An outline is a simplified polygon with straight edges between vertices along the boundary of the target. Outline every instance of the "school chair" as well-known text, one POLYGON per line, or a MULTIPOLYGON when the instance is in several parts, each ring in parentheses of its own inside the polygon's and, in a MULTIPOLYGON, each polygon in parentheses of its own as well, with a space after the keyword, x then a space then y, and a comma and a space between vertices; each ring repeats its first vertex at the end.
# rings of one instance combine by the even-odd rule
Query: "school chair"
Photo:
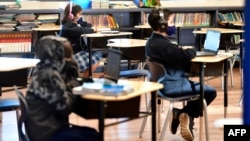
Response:
MULTIPOLYGON (((158 91, 158 101, 157 112, 158 120, 157 118, 158 129, 159 133, 161 131, 160 126, 161 128, 161 122, 160 124, 161 119, 160 116, 161 100, 165 100, 170 102, 167 115, 163 126, 162 133, 161 133, 159 141, 163 141, 170 118, 172 116, 172 112, 174 107, 174 104, 178 102, 183 102, 184 105, 186 101, 196 100, 200 98, 200 94, 193 95, 189 96, 171 97, 169 97, 163 94, 162 92, 158 91)), ((146 63, 149 69, 149 71, 151 74, 150 81, 157 82, 159 82, 160 83, 164 78, 166 74, 166 71, 163 65, 160 64, 152 61, 148 58, 146 59, 146 63)), ((208 141, 209 139, 208 123, 207 114, 207 105, 205 100, 203 100, 203 109, 205 120, 206 139, 208 141)), ((147 120, 147 117, 145 117, 143 121, 139 135, 139 137, 141 137, 147 120)), ((201 122, 200 125, 200 129, 203 127, 201 122)))

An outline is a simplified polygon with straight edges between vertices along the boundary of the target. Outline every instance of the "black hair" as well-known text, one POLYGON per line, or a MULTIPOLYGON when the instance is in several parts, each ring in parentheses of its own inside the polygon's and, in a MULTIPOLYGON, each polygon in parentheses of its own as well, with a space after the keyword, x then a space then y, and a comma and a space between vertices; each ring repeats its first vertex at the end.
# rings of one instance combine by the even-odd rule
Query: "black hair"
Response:
POLYGON ((169 16, 173 13, 168 9, 163 8, 165 9, 159 9, 154 8, 150 13, 148 17, 148 22, 151 27, 154 31, 158 30, 159 26, 159 21, 161 20, 160 11, 162 10, 164 15, 164 18, 167 22, 169 18, 169 16))
POLYGON ((70 9, 70 4, 66 4, 68 5, 65 7, 63 19, 62 18, 61 24, 64 24, 72 20, 72 19, 69 18, 70 12, 70 10, 72 15, 73 13, 73 15, 75 18, 76 14, 80 12, 81 10, 82 12, 82 9, 80 5, 73 4, 72 6, 72 10, 71 11, 70 9))

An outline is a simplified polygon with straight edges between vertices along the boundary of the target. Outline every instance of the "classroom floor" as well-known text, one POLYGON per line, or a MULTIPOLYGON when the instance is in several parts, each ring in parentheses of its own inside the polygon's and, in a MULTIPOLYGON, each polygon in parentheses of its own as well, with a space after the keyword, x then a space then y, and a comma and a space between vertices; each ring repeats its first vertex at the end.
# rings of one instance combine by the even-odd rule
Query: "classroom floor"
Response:
MULTIPOLYGON (((151 123, 149 119, 144 132, 142 138, 138 138, 140 127, 143 119, 141 118, 113 126, 105 128, 105 141, 151 141, 151 123)), ((206 83, 216 88, 218 93, 217 97, 213 103, 208 107, 209 133, 210 141, 223 141, 223 128, 214 127, 216 122, 224 116, 223 97, 223 91, 221 87, 221 78, 217 78, 206 82, 206 83)), ((242 115, 242 108, 239 104, 242 92, 241 85, 240 73, 238 68, 234 68, 234 81, 235 85, 231 88, 230 75, 228 78, 229 82, 228 103, 228 112, 227 117, 230 119, 241 119, 242 115)), ((17 127, 16 120, 15 112, 6 112, 2 114, 2 123, 0 123, 0 141, 18 141, 17 127)), ((74 114, 70 114, 70 122, 74 124, 89 126, 97 129, 98 125, 97 120, 86 120, 74 114)), ((164 141, 184 141, 181 136, 179 130, 175 136, 171 134, 168 127, 168 130, 165 136, 164 141)), ((195 118, 194 134, 195 138, 194 141, 199 141, 199 120, 195 118)), ((168 102, 163 102, 165 109, 161 112, 161 123, 163 124, 167 111, 168 106, 168 102)), ((16 97, 15 92, 14 91, 3 93, 3 98, 12 97, 16 97)), ((143 95, 141 98, 141 109, 145 109, 145 98, 143 95)), ((122 119, 108 119, 104 122, 109 123, 122 119)), ((23 89, 21 91, 25 92, 27 90, 23 89)), ((205 133, 203 137, 205 141, 205 133)), ((180 107, 180 104, 175 105, 180 107)))

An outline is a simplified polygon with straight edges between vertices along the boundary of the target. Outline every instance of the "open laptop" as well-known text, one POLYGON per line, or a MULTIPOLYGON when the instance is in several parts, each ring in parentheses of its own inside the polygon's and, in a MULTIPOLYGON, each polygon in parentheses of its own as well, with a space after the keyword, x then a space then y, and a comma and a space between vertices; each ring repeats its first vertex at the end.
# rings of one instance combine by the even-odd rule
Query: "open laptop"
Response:
POLYGON ((221 33, 219 31, 213 30, 208 30, 206 36, 204 44, 204 48, 203 51, 198 51, 196 52, 196 56, 213 56, 217 55, 219 49, 220 41, 221 33))
POLYGON ((133 91, 133 87, 130 86, 130 85, 122 83, 118 83, 118 81, 120 77, 120 64, 121 56, 122 52, 120 50, 116 49, 109 49, 108 52, 107 61, 104 78, 95 78, 94 77, 93 82, 87 83, 83 83, 82 88, 82 90, 86 92, 92 94, 90 93, 109 95, 116 95, 125 94, 129 93, 133 91))
POLYGON ((108 50, 107 63, 105 67, 105 73, 104 78, 108 79, 112 81, 117 82, 120 77, 120 63, 122 55, 122 52, 120 50, 116 49, 109 48, 108 50))

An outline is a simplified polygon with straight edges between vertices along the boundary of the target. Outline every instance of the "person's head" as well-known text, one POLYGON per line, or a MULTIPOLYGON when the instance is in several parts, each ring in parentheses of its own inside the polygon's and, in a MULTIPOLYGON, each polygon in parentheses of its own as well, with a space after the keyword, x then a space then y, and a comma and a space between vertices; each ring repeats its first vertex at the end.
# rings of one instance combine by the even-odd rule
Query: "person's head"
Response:
POLYGON ((67 49, 71 46, 69 42, 66 38, 54 36, 52 35, 47 35, 49 36, 45 36, 38 40, 35 45, 35 53, 38 59, 40 59, 40 66, 50 66, 60 71, 61 71, 64 66, 65 63, 64 58, 70 56, 71 58, 72 54, 72 49, 67 49))
POLYGON ((154 30, 152 31, 166 32, 168 27, 168 21, 171 14, 172 16, 172 12, 170 10, 166 9, 156 9, 154 8, 151 12, 148 17, 148 22, 151 27, 154 30))
POLYGON ((82 14, 82 10, 81 6, 76 4, 70 3, 68 4, 67 4, 66 8, 65 6, 63 21, 62 19, 62 24, 64 24, 68 21, 72 21, 77 22, 78 19, 81 18, 82 14))

